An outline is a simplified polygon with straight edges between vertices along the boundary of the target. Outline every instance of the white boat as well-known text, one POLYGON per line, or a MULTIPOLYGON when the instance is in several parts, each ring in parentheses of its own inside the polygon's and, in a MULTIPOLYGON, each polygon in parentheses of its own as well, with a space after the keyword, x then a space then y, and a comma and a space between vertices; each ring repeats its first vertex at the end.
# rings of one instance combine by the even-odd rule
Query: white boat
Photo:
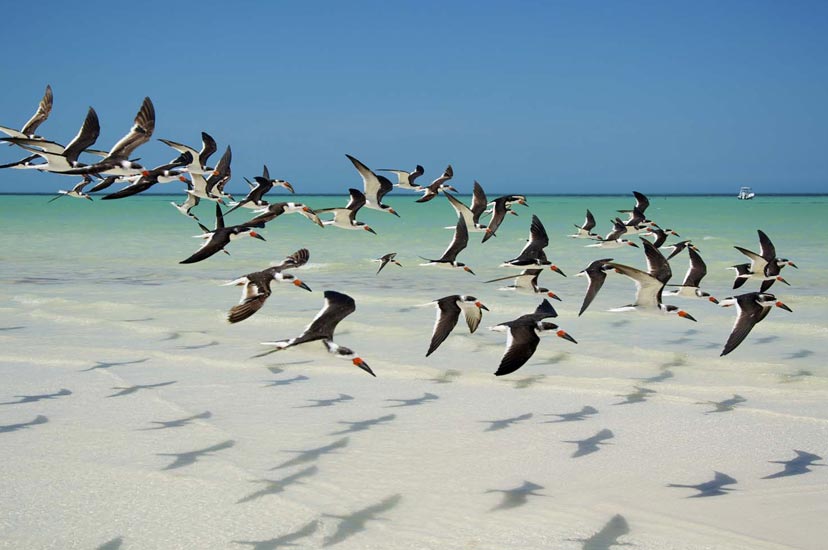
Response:
POLYGON ((755 194, 749 186, 741 187, 738 195, 738 199, 743 200, 749 200, 754 198, 755 194))

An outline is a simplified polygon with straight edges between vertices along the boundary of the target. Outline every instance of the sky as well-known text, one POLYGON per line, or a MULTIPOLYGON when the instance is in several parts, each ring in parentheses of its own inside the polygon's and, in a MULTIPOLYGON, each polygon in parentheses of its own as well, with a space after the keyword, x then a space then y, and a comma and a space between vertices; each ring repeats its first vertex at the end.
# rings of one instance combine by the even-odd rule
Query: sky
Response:
MULTIPOLYGON (((95 107, 102 125, 97 147, 108 149, 128 130, 144 96, 152 98, 157 114, 155 137, 199 146, 202 129, 233 150, 233 191, 246 187, 240 176, 255 177, 266 163, 273 177, 290 180, 300 193, 336 193, 361 184, 345 153, 375 169, 424 167, 426 184, 452 164, 457 188, 468 193, 475 179, 489 192, 556 193, 736 193, 741 185, 751 185, 757 193, 828 192, 828 2, 820 1, 486 1, 217 2, 151 1, 134 4, 48 1, 36 4, 14 2, 3 8, 4 47, 0 62, 0 125, 20 128, 33 113, 47 83, 54 89, 54 112, 37 133, 64 144, 77 132, 89 105, 95 107)), ((77 177, 1 170, 0 192, 50 192, 71 187, 77 177)), ((136 151, 143 165, 155 166, 170 161, 176 154, 155 139, 136 151)), ((0 147, 0 164, 17 159, 16 147, 0 147)))

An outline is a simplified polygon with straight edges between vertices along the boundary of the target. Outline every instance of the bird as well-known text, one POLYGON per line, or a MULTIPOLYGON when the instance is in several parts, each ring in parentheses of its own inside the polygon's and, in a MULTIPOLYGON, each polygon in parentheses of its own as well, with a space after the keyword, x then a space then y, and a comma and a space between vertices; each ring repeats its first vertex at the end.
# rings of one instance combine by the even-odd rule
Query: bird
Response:
POLYGON ((436 304, 437 316, 433 329, 431 341, 426 356, 430 356, 446 339, 457 324, 461 312, 464 314, 470 333, 474 333, 482 319, 482 311, 489 309, 473 296, 465 295, 450 295, 431 302, 436 304))
POLYGON ((268 181, 275 187, 282 187, 286 189, 291 193, 295 193, 295 189, 291 183, 285 180, 279 179, 272 179, 270 175, 268 167, 265 165, 263 165, 263 171, 261 177, 268 181))
POLYGON ((256 209, 269 206, 269 204, 263 197, 274 185, 272 180, 258 176, 254 178, 255 183, 250 182, 246 177, 244 178, 250 187, 250 190, 245 198, 236 202, 230 203, 231 208, 225 213, 228 214, 241 207, 256 209))
POLYGON ((232 173, 231 169, 232 155, 231 147, 228 145, 216 166, 210 175, 206 180, 205 185, 205 190, 208 197, 218 197, 221 199, 227 198, 233 201, 233 197, 229 194, 225 194, 223 190, 226 183, 230 180, 232 173))
POLYGON ((626 227, 620 219, 616 218, 613 222, 613 230, 611 231, 604 237, 597 236, 597 243, 589 244, 585 247, 593 247, 610 249, 611 248, 618 248, 626 245, 638 248, 636 243, 623 238, 626 232, 626 227))
POLYGON ((459 192, 453 187, 445 183, 447 181, 453 178, 453 169, 451 165, 448 165, 443 174, 427 186, 417 189, 424 192, 422 197, 416 200, 415 202, 420 203, 431 201, 441 191, 448 191, 459 192))
POLYGON ((431 259, 420 257, 428 262, 420 266, 435 265, 461 269, 473 275, 475 274, 471 269, 463 263, 456 261, 457 255, 468 245, 468 232, 465 221, 459 217, 455 230, 452 241, 439 259, 431 259))
POLYGON ((786 304, 776 299, 775 295, 769 293, 751 292, 737 296, 726 298, 718 302, 721 307, 737 306, 737 317, 729 337, 720 355, 721 356, 727 355, 741 344, 756 324, 763 320, 774 306, 792 312, 786 304))
POLYGON ((626 265, 609 262, 605 265, 612 267, 617 272, 633 280, 636 285, 636 295, 634 303, 625 306, 611 309, 610 311, 653 311, 665 314, 675 314, 680 317, 693 321, 697 321, 690 314, 674 305, 667 305, 662 303, 662 294, 664 287, 672 275, 669 264, 662 254, 647 240, 642 237, 648 268, 646 272, 626 265))
POLYGON ((568 235, 572 238, 578 238, 595 239, 599 236, 591 231, 596 225, 595 219, 592 213, 587 208, 584 222, 579 226, 574 224, 578 230, 576 234, 568 235))
POLYGON ((607 271, 613 268, 607 264, 613 261, 612 257, 593 261, 588 267, 576 274, 576 277, 588 277, 588 286, 579 314, 580 317, 592 302, 604 283, 607 271))
POLYGON ((512 275, 498 278, 483 282, 488 283, 511 279, 515 279, 513 284, 497 290, 511 290, 533 294, 545 294, 550 298, 560 301, 562 301, 558 295, 546 288, 538 286, 538 279, 543 269, 535 268, 523 270, 520 274, 516 276, 512 275))
POLYGON ((560 268, 548 261, 544 249, 549 244, 549 240, 546 230, 538 217, 533 214, 530 226, 530 236, 528 241, 518 256, 501 264, 501 267, 510 267, 523 268, 541 266, 548 266, 551 270, 556 272, 565 277, 567 277, 560 268))
POLYGON ((386 254, 377 259, 371 260, 374 262, 380 262, 381 264, 376 273, 377 274, 389 263, 393 263, 401 267, 403 266, 395 259, 397 254, 395 251, 390 253, 386 254))
POLYGON ((232 307, 228 313, 227 320, 231 323, 236 323, 246 319, 261 309, 264 304, 271 294, 271 285, 272 281, 287 282, 311 292, 311 290, 305 283, 291 274, 283 273, 288 269, 298 268, 307 263, 309 256, 309 250, 302 248, 287 257, 279 264, 257 272, 253 272, 223 284, 223 286, 243 286, 242 296, 238 304, 232 307))
MULTIPOLYGON (((661 248, 665 243, 667 238, 671 235, 676 236, 680 236, 676 232, 671 229, 663 229, 655 225, 651 225, 647 233, 645 233, 641 236, 651 236, 657 238, 652 242, 656 248, 661 248)), ((689 241, 685 241, 685 243, 689 243, 689 241)), ((671 245, 675 247, 677 245, 671 245)))
POLYGON ((244 225, 254 226, 269 222, 284 214, 296 213, 300 214, 319 226, 324 227, 323 223, 315 211, 301 203, 287 202, 271 203, 267 207, 254 211, 259 215, 247 221, 244 225))
POLYGON ((707 269, 706 265, 696 249, 692 247, 688 247, 688 253, 690 257, 690 265, 682 283, 676 290, 671 290, 664 293, 664 296, 675 296, 693 298, 702 298, 706 299, 715 304, 719 304, 718 300, 707 292, 701 290, 699 287, 701 280, 707 275, 707 269))
POLYGON ((404 170, 394 169, 380 169, 377 171, 389 172, 395 174, 398 182, 393 186, 403 189, 419 191, 423 187, 413 184, 415 180, 424 173, 424 168, 420 165, 416 165, 415 169, 410 172, 404 170))
POLYGON ((191 213, 192 209, 199 204, 200 200, 199 196, 192 190, 192 183, 188 182, 188 189, 186 192, 186 198, 180 205, 173 201, 170 202, 179 212, 186 216, 198 221, 198 217, 191 213))
POLYGON ((88 193, 83 192, 83 188, 93 181, 90 176, 83 176, 82 182, 77 183, 70 191, 63 190, 59 190, 58 195, 48 201, 48 202, 52 202, 64 196, 68 196, 85 199, 92 201, 92 197, 88 193))
POLYGON ((121 199, 130 196, 146 191, 158 183, 178 180, 184 182, 190 182, 187 178, 183 176, 183 172, 175 170, 189 163, 189 153, 187 153, 173 162, 155 168, 151 170, 143 170, 138 178, 128 186, 116 192, 103 196, 101 200, 121 199))
POLYGON ((356 213, 366 204, 366 197, 362 192, 354 188, 349 188, 350 200, 344 208, 331 208, 316 210, 317 214, 333 212, 334 216, 333 220, 328 220, 322 221, 323 225, 331 225, 338 228, 356 230, 361 229, 376 234, 372 228, 364 223, 355 219, 356 213))
POLYGON ((738 246, 733 247, 750 258, 749 276, 745 277, 746 272, 743 268, 744 264, 733 267, 737 269, 737 276, 733 289, 740 287, 747 278, 757 278, 762 280, 759 292, 765 292, 777 281, 790 284, 780 276, 781 268, 787 265, 797 268, 795 264, 786 258, 777 258, 775 247, 767 235, 761 230, 757 230, 760 243, 760 255, 738 246))
POLYGON ((686 248, 691 249, 698 251, 698 248, 689 240, 684 240, 665 247, 664 248, 671 250, 669 255, 667 257, 668 261, 681 252, 686 248))
POLYGON ((525 205, 527 204, 525 197, 521 195, 509 195, 499 197, 490 203, 492 206, 492 214, 488 225, 485 230, 485 234, 482 240, 483 244, 493 236, 503 221, 507 213, 517 214, 511 210, 510 206, 515 203, 525 205))
POLYGON ((187 172, 191 174, 197 174, 202 175, 211 173, 213 169, 207 166, 207 161, 217 150, 217 145, 215 140, 208 133, 201 131, 202 143, 202 148, 199 152, 189 146, 169 140, 163 139, 158 140, 177 151, 182 155, 190 153, 190 161, 187 167, 187 172))
POLYGON ((40 125, 47 120, 51 112, 53 105, 53 93, 50 85, 47 84, 43 96, 38 105, 38 107, 34 114, 22 127, 19 131, 8 127, 0 126, 0 131, 13 138, 37 139, 40 137, 34 134, 40 125))
POLYGON ((550 317, 557 317, 557 313, 548 300, 544 299, 534 312, 520 317, 516 319, 493 326, 490 330, 501 332, 508 332, 505 351, 494 376, 503 376, 514 372, 524 365, 534 354, 540 341, 539 335, 545 333, 554 331, 557 336, 577 344, 576 340, 565 331, 559 329, 558 325, 543 320, 550 317))
MULTIPOLYGON (((460 218, 461 216, 466 223, 469 232, 485 232, 486 226, 480 223, 480 217, 485 212, 487 205, 487 198, 485 192, 479 183, 475 180, 473 188, 472 202, 470 207, 465 205, 458 199, 447 192, 443 192, 460 218)), ((453 229, 455 226, 450 226, 446 229, 453 229)))
POLYGON ((284 340, 262 343, 266 345, 275 346, 274 351, 279 351, 311 342, 321 341, 326 351, 338 358, 351 361, 353 365, 363 370, 371 375, 376 376, 367 363, 349 348, 336 344, 333 340, 335 328, 343 319, 355 311, 356 307, 354 299, 346 294, 327 289, 324 293, 324 306, 300 336, 284 340))
MULTIPOLYGON (((205 259, 224 249, 231 241, 245 236, 249 236, 260 240, 265 241, 264 237, 247 226, 243 225, 225 226, 223 217, 220 206, 216 203, 216 226, 214 230, 210 230, 199 222, 199 226, 205 232, 201 237, 205 240, 201 247, 192 255, 178 263, 185 264, 195 263, 205 259)), ((264 227, 263 223, 258 227, 264 227)))
POLYGON ((383 176, 379 176, 372 171, 364 164, 353 156, 346 154, 346 157, 350 160, 361 176, 363 181, 364 193, 366 201, 364 205, 367 208, 373 209, 390 213, 398 217, 400 216, 393 208, 388 205, 382 204, 382 200, 385 195, 393 189, 393 183, 383 176))
POLYGON ((139 110, 134 119, 134 123, 129 132, 115 144, 105 157, 95 164, 64 171, 62 173, 77 174, 88 174, 131 175, 143 170, 142 166, 128 158, 136 148, 145 143, 151 138, 155 125, 155 113, 154 106, 149 97, 145 97, 139 110))

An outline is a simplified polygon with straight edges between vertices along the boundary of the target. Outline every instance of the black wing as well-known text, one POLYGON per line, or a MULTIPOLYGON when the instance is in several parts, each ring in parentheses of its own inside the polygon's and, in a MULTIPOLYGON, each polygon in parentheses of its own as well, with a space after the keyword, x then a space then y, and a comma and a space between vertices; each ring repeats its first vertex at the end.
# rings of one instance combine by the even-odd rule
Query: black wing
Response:
POLYGON ((63 153, 69 163, 71 164, 76 161, 81 153, 96 142, 100 132, 99 120, 94 109, 90 107, 86 117, 78 133, 67 146, 63 153))
POLYGON ((759 238, 760 244, 760 253, 763 258, 770 263, 772 261, 776 258, 776 254, 775 247, 767 235, 761 230, 757 230, 759 238))
POLYGON ((730 335, 720 355, 723 356, 728 354, 741 344, 757 323, 766 315, 765 308, 756 301, 758 293, 748 293, 736 297, 738 309, 738 315, 730 335))
POLYGON ((151 137, 154 130, 155 122, 155 113, 153 104, 149 98, 145 97, 141 107, 136 115, 133 125, 129 133, 118 142, 113 147, 108 156, 109 159, 127 159, 137 147, 147 142, 151 137))
POLYGON ((588 232, 589 232, 596 226, 596 222, 594 217, 592 213, 587 208, 586 213, 585 221, 580 228, 588 232))
POLYGON ((697 252, 692 248, 688 246, 688 251, 690 258, 690 266, 682 284, 683 286, 694 287, 699 287, 701 280, 707 275, 707 268, 705 263, 697 252))
POLYGON ((497 370, 494 374, 498 376, 509 374, 517 370, 525 364, 532 356, 535 352, 540 341, 540 339, 534 329, 534 325, 522 324, 521 325, 511 326, 508 334, 505 353, 497 370))
POLYGON ((508 197, 500 197, 494 201, 493 213, 482 241, 485 243, 490 238, 495 235, 495 233, 501 224, 507 212, 507 204, 506 204, 508 197))
POLYGON ((37 110, 27 123, 21 128, 21 133, 27 136, 32 136, 38 127, 49 117, 53 104, 53 96, 51 87, 47 84, 43 97, 40 102, 37 110))
POLYGON ((468 245, 468 230, 465 222, 462 217, 460 217, 456 226, 452 242, 443 254, 439 261, 446 262, 455 262, 457 255, 468 245))
POLYGON ((458 322, 461 309, 456 303, 459 298, 458 294, 442 298, 437 301, 438 308, 437 319, 434 326, 430 345, 426 355, 427 357, 438 348, 451 332, 458 322))
POLYGON ((479 219, 485 210, 488 203, 486 194, 481 185, 475 180, 473 188, 473 195, 470 209, 473 215, 473 220, 475 224, 479 223, 479 219))
POLYGON ((325 302, 324 306, 296 342, 301 344, 298 340, 307 341, 322 339, 332 339, 336 326, 346 317, 355 311, 356 308, 354 299, 347 295, 332 290, 324 291, 325 302))
POLYGON ((655 246, 648 240, 642 238, 646 258, 648 266, 648 273, 655 279, 664 284, 668 282, 672 275, 671 269, 667 260, 655 246))
POLYGON ((236 323, 245 320, 261 309, 270 294, 259 294, 246 300, 242 303, 234 306, 229 310, 227 320, 231 323, 236 323))
POLYGON ((608 259, 602 259, 594 261, 584 270, 589 280, 587 291, 583 303, 579 312, 579 317, 585 311, 594 299, 604 283, 606 275, 604 264, 613 260, 610 258, 608 259))
POLYGON ((201 131, 202 143, 202 148, 199 154, 199 161, 202 167, 205 167, 208 159, 211 156, 217 151, 217 144, 213 137, 205 132, 201 131))

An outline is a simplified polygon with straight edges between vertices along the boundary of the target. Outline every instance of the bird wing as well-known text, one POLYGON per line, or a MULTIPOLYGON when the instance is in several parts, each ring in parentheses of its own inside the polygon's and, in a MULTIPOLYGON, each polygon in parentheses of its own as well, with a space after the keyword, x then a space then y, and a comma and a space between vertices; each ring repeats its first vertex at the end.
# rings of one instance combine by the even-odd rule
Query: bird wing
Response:
POLYGON ((224 231, 215 231, 194 254, 179 263, 186 264, 195 263, 203 260, 222 250, 230 241, 228 232, 224 231))
POLYGON ((633 280, 636 285, 636 297, 633 305, 637 306, 656 307, 660 304, 660 295, 664 285, 657 279, 648 273, 632 267, 612 262, 608 262, 606 265, 610 266, 623 275, 633 280))
POLYGON ((43 96, 34 115, 30 118, 22 128, 21 133, 27 136, 33 135, 36 130, 49 116, 51 112, 53 104, 53 96, 51 87, 47 85, 43 96))
POLYGON ((508 332, 505 351, 495 375, 500 376, 512 373, 524 365, 532 356, 535 352, 540 341, 540 339, 534 329, 534 326, 529 324, 514 325, 510 327, 508 332))
POLYGON ((470 208, 468 207, 455 197, 447 192, 444 193, 444 194, 460 218, 466 223, 467 227, 474 227, 475 222, 474 219, 474 215, 470 208))
POLYGON ((672 276, 672 272, 667 260, 655 246, 649 241, 642 238, 646 258, 648 267, 648 273, 663 284, 666 284, 672 276))
POLYGON ((323 307, 308 326, 299 338, 302 342, 323 339, 327 339, 332 340, 335 329, 340 321, 355 311, 355 301, 349 296, 335 291, 329 290, 324 292, 325 303, 323 307))
POLYGON ((770 262, 776 258, 776 253, 775 248, 773 244, 767 235, 761 230, 757 230, 759 236, 761 256, 768 262, 770 262))
POLYGON ((705 263, 697 251, 690 247, 688 247, 688 251, 690 258, 690 265, 681 286, 694 287, 698 288, 702 279, 707 275, 707 268, 705 263))
POLYGON ((280 264, 271 268, 276 270, 276 272, 280 272, 286 269, 291 269, 299 267, 306 264, 309 259, 309 250, 303 247, 292 254, 287 256, 284 261, 280 264))
POLYGON ((757 323, 763 319, 766 314, 765 308, 756 302, 757 293, 748 293, 736 297, 737 301, 737 317, 731 332, 720 355, 723 356, 728 354, 741 344, 757 323))
POLYGON ((465 222, 461 217, 458 221, 452 240, 440 259, 440 261, 449 262, 455 261, 457 256, 468 244, 468 230, 465 222))
POLYGON ((76 135, 69 143, 62 153, 70 164, 76 161, 81 153, 96 142, 99 136, 100 131, 99 120, 94 109, 90 106, 86 117, 81 127, 76 135))
POLYGON ((118 158, 127 159, 136 148, 145 143, 151 138, 155 125, 155 114, 154 107, 149 97, 145 97, 141 107, 135 117, 133 126, 127 134, 113 146, 109 153, 108 158, 118 158))
POLYGON ((346 154, 346 156, 352 163, 363 179, 364 193, 366 200, 370 200, 373 204, 380 205, 383 196, 393 189, 393 185, 386 177, 378 176, 359 160, 351 156, 346 154))
POLYGON ((581 308, 579 312, 579 316, 585 311, 594 299, 604 283, 606 276, 605 270, 603 269, 604 265, 613 260, 611 259, 600 259, 592 262, 584 271, 588 278, 588 288, 581 308))
POLYGON ((432 337, 426 356, 428 356, 438 348, 451 332, 458 322, 461 309, 457 302, 460 296, 452 295, 437 300, 437 317, 433 328, 432 337))
POLYGON ((537 216, 533 214, 532 221, 530 227, 530 236, 529 240, 520 253, 517 259, 539 259, 543 253, 543 249, 549 244, 548 236, 543 225, 537 216))
POLYGON ((588 233, 596 226, 596 222, 594 217, 588 208, 586 211, 586 215, 584 223, 579 227, 588 233))
POLYGON ((494 235, 505 217, 507 211, 506 200, 507 197, 500 197, 494 201, 493 213, 489 222, 486 233, 481 242, 485 242, 494 235))
MULTIPOLYGON (((232 307, 228 312, 227 319, 230 323, 236 323, 244 320, 255 314, 258 310, 262 308, 267 299, 270 294, 257 294, 232 307)), ((248 287, 253 285, 247 285, 248 287)))
POLYGON ((357 189, 353 188, 349 188, 349 193, 350 197, 345 209, 352 211, 355 216, 357 211, 363 207, 366 201, 366 196, 362 192, 357 189))
POLYGON ((472 201, 470 208, 473 215, 473 221, 475 224, 479 223, 479 219, 485 210, 488 203, 486 194, 481 185, 476 180, 474 183, 472 201))

